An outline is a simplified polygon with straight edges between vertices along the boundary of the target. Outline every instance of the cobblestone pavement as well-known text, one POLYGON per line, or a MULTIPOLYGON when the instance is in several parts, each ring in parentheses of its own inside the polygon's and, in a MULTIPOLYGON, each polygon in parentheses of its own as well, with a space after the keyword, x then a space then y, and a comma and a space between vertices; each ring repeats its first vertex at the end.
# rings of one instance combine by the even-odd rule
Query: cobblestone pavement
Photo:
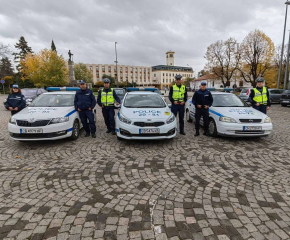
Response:
POLYGON ((0 118, 0 239, 15 239, 156 239, 160 240, 171 239, 216 239, 220 240, 235 239, 290 239, 290 176, 289 172, 290 158, 290 108, 284 108, 278 105, 273 106, 269 113, 274 122, 274 133, 266 138, 242 139, 199 137, 193 138, 193 124, 186 123, 187 136, 177 136, 174 140, 158 141, 118 141, 115 136, 106 134, 102 118, 98 108, 97 139, 80 137, 77 141, 66 140, 41 142, 19 142, 10 140, 7 130, 7 124, 10 114, 3 108, 1 95, 0 118))

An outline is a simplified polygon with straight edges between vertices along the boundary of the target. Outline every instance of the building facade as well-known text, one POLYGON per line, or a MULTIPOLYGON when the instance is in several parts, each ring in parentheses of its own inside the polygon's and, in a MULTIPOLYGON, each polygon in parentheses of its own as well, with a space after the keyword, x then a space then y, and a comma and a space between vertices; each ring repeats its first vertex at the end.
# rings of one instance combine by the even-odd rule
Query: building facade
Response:
POLYGON ((184 81, 187 77, 192 78, 193 76, 193 71, 191 67, 186 67, 174 66, 174 56, 175 52, 169 50, 166 54, 166 65, 160 65, 149 67, 142 66, 122 65, 118 65, 116 70, 116 65, 102 64, 85 64, 89 68, 93 75, 93 81, 95 85, 99 81, 103 80, 103 74, 113 77, 118 78, 118 82, 121 83, 127 82, 131 83, 135 83, 136 86, 152 86, 157 87, 161 89, 169 88, 174 81, 174 77, 178 74, 182 75, 184 81))

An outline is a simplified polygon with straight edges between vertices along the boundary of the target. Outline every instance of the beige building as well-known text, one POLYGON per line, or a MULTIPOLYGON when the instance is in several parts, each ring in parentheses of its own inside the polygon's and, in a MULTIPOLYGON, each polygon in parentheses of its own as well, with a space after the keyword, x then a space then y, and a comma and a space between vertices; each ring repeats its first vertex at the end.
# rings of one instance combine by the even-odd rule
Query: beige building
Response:
POLYGON ((125 82, 134 83, 138 86, 154 86, 162 89, 166 87, 169 88, 170 84, 175 81, 174 77, 178 74, 182 75, 184 80, 188 77, 193 78, 193 71, 191 67, 184 67, 174 66, 174 56, 175 52, 169 50, 166 54, 166 65, 160 65, 149 67, 142 66, 122 65, 118 65, 116 70, 116 65, 102 64, 86 64, 91 71, 93 75, 93 82, 96 83, 103 80, 103 74, 108 75, 114 77, 117 75, 119 83, 125 82))
POLYGON ((103 80, 103 74, 115 77, 116 77, 116 73, 117 75, 119 83, 123 82, 127 82, 131 83, 135 82, 138 85, 143 86, 147 86, 151 84, 151 67, 138 66, 124 65, 118 65, 117 68, 117 72, 116 69, 116 65, 100 64, 86 64, 88 68, 92 71, 93 77, 93 82, 95 83, 103 80))
POLYGON ((174 56, 175 52, 171 51, 167 51, 169 52, 166 52, 166 64, 168 65, 162 65, 152 66, 152 82, 153 84, 161 89, 165 89, 165 88, 169 89, 170 85, 175 81, 175 76, 179 74, 181 75, 183 80, 187 78, 192 78, 193 76, 193 69, 190 67, 188 67, 174 66, 174 56))

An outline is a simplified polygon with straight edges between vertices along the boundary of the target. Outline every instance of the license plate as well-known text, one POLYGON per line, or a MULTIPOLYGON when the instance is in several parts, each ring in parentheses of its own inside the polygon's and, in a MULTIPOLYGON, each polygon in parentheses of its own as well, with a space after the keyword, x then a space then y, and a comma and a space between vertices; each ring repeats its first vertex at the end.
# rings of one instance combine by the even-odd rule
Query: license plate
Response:
POLYGON ((262 129, 262 127, 260 126, 244 126, 243 129, 245 131, 261 131, 262 129))
POLYGON ((160 133, 160 129, 158 128, 154 128, 150 129, 139 129, 139 133, 142 134, 156 134, 160 133))
POLYGON ((43 133, 43 129, 20 129, 20 133, 23 134, 36 134, 43 133))
POLYGON ((284 101, 282 102, 289 103, 290 101, 284 101))

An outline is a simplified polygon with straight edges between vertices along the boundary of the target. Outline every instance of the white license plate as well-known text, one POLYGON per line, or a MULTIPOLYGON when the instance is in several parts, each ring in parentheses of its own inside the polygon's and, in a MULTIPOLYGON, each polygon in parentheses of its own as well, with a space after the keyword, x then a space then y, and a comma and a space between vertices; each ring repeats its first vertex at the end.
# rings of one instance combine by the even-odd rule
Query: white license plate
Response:
POLYGON ((282 102, 289 103, 290 101, 284 101, 282 102))
POLYGON ((142 134, 156 134, 160 133, 160 129, 158 128, 151 128, 153 129, 149 128, 151 129, 139 129, 139 133, 142 134))
POLYGON ((23 134, 36 134, 43 133, 43 129, 39 129, 41 128, 37 129, 20 129, 20 133, 23 134))
POLYGON ((243 129, 245 131, 261 131, 262 129, 262 127, 260 126, 244 126, 243 129))

